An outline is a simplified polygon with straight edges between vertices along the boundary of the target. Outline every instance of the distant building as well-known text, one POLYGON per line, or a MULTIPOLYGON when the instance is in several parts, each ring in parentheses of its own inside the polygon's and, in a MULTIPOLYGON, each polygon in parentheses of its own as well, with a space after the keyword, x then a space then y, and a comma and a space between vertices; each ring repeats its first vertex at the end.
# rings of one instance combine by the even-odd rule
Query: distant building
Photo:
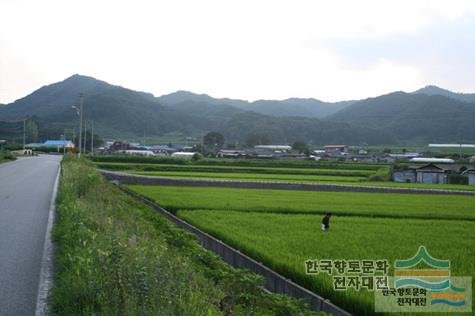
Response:
POLYGON ((411 168, 412 169, 406 169, 394 170, 393 173, 393 180, 394 182, 405 183, 417 183, 416 170, 411 168))
POLYGON ((448 174, 451 171, 442 167, 437 166, 431 163, 420 167, 416 169, 416 178, 418 183, 431 184, 448 184, 448 174))
POLYGON ((69 148, 75 148, 74 143, 71 142, 73 141, 65 140, 48 140, 42 144, 44 145, 42 146, 46 147, 69 148))
POLYGON ((416 152, 411 152, 413 153, 397 153, 389 154, 389 156, 398 160, 406 159, 410 159, 419 157, 420 155, 420 154, 416 152))
POLYGON ((475 162, 475 156, 473 156, 469 158, 470 162, 475 162))
POLYGON ((411 166, 406 169, 398 169, 393 171, 393 181, 403 183, 414 183, 437 184, 448 184, 448 175, 452 173, 458 173, 458 169, 454 166, 439 166, 431 163, 426 165, 418 166, 411 166))
POLYGON ((469 169, 465 171, 464 170, 463 175, 467 176, 468 180, 468 184, 471 185, 475 185, 475 169, 469 169))
POLYGON ((136 150, 130 149, 128 150, 123 150, 122 152, 125 154, 129 155, 144 156, 153 156, 155 155, 153 151, 147 150, 136 150))
POLYGON ((225 150, 223 149, 219 151, 218 152, 216 156, 220 158, 235 158, 244 157, 246 156, 246 152, 242 150, 225 150))
POLYGON ((410 162, 423 163, 452 163, 456 162, 452 159, 446 158, 432 158, 426 157, 428 158, 413 158, 409 160, 410 162))
POLYGON ((193 152, 176 152, 171 155, 171 156, 177 158, 191 158, 197 153, 193 152))
POLYGON ((348 146, 346 145, 325 145, 324 147, 325 153, 329 154, 330 155, 339 155, 346 154, 348 151, 348 146))
POLYGON ((109 146, 109 150, 112 151, 118 151, 129 150, 130 145, 128 143, 119 141, 115 141, 109 146))
POLYGON ((280 151, 289 151, 293 148, 291 146, 285 145, 258 145, 253 148, 258 149, 265 150, 280 151))

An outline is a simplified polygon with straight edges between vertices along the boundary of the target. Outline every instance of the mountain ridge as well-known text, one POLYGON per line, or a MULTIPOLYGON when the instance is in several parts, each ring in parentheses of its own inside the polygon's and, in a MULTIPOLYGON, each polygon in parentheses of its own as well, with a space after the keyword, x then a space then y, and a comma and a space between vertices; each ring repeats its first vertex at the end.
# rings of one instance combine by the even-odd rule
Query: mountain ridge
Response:
POLYGON ((315 144, 335 143, 364 144, 417 143, 423 142, 452 141, 463 139, 471 140, 472 130, 471 123, 475 121, 474 104, 460 101, 448 96, 428 95, 432 91, 424 90, 417 93, 394 92, 389 94, 363 100, 330 103, 311 98, 291 98, 283 100, 258 100, 250 102, 244 100, 224 98, 218 99, 205 94, 197 94, 183 90, 157 97, 149 93, 132 90, 90 77, 76 74, 62 81, 41 87, 28 95, 0 108, 0 120, 33 117, 38 121, 42 137, 56 137, 62 130, 76 126, 78 121, 76 113, 70 106, 77 105, 80 93, 84 94, 84 112, 86 120, 94 120, 96 131, 106 138, 116 139, 139 136, 143 134, 160 136, 169 133, 180 133, 186 136, 201 135, 209 131, 219 131, 231 142, 244 142, 249 134, 267 135, 268 140, 275 143, 290 143, 294 141, 303 141, 315 144), (277 110, 281 112, 273 115, 267 114, 277 110))

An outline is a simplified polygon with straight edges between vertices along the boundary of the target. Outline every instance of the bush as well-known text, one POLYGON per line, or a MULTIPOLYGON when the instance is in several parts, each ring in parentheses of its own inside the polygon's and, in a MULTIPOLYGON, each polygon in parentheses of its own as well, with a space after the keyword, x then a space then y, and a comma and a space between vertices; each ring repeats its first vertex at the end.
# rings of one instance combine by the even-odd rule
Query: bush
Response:
POLYGON ((0 162, 5 161, 11 161, 16 159, 16 157, 8 151, 0 151, 0 162))
POLYGON ((468 177, 463 175, 457 174, 449 174, 448 177, 448 183, 451 184, 468 185, 468 177))

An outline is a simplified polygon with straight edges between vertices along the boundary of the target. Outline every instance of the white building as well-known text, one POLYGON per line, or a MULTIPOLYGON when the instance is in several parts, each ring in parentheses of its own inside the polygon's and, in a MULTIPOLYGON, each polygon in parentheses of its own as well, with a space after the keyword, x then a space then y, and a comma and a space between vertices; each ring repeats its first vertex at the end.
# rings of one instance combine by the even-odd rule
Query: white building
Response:
POLYGON ((191 158, 197 153, 193 152, 176 152, 172 154, 171 157, 180 158, 191 158))

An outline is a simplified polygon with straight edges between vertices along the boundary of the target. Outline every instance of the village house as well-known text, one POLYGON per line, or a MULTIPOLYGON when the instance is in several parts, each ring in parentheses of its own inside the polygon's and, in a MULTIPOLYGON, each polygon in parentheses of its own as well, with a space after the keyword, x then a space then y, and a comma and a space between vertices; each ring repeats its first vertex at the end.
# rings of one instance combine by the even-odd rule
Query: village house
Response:
POLYGON ((219 150, 216 156, 220 158, 235 158, 244 157, 247 155, 245 151, 243 150, 228 150, 223 149, 219 150))
POLYGON ((410 183, 438 184, 448 184, 448 175, 455 172, 454 167, 448 166, 441 167, 431 163, 421 166, 412 166, 405 169, 399 169, 393 171, 393 182, 410 183))
POLYGON ((466 176, 467 176, 468 180, 468 184, 471 185, 475 185, 475 168, 474 168, 466 170, 462 174, 466 176))
POLYGON ((324 148, 326 154, 331 155, 343 155, 347 153, 348 153, 348 146, 346 145, 325 145, 324 148))

